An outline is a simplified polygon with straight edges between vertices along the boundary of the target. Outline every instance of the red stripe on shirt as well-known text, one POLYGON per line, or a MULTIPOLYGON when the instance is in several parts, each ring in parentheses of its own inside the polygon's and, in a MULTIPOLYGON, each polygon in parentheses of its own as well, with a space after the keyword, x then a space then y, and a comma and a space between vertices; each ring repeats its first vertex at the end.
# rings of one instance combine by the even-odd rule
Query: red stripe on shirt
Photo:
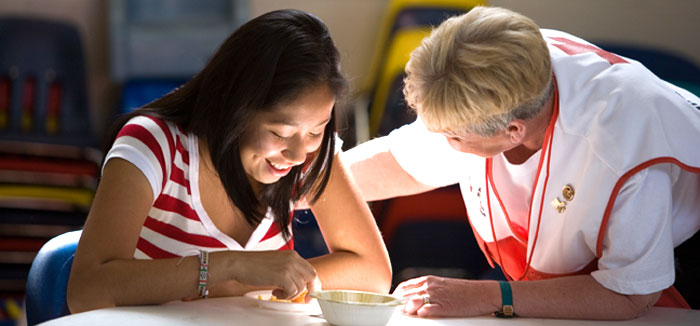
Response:
POLYGON ((170 179, 172 181, 179 184, 184 187, 187 188, 189 194, 191 195, 189 189, 189 181, 185 178, 184 171, 178 167, 173 164, 170 179))
POLYGON ((119 133, 117 137, 118 138, 122 136, 129 136, 137 139, 147 146, 151 152, 155 155, 161 167, 163 178, 161 187, 164 187, 167 179, 167 175, 165 162, 163 153, 161 148, 159 144, 155 138, 152 133, 142 126, 134 124, 126 124, 119 133))
POLYGON ((187 203, 166 194, 161 194, 156 200, 152 206, 165 211, 171 212, 175 212, 187 218, 192 220, 199 221, 199 217, 192 207, 187 203))
POLYGON ((172 258, 181 257, 171 253, 167 251, 161 249, 157 247, 148 241, 140 237, 137 243, 136 248, 141 251, 145 254, 152 259, 157 259, 172 258))
POLYGON ((189 166, 189 156, 188 152, 184 147, 181 141, 181 139, 182 138, 178 137, 176 143, 176 150, 181 154, 181 158, 183 162, 189 166))
POLYGON ((156 118, 148 116, 145 117, 147 117, 157 124, 161 129, 164 134, 166 139, 167 139, 168 143, 169 150, 171 155, 170 159, 173 160, 175 155, 175 145, 173 139, 172 133, 167 125, 163 120, 156 118))
POLYGON ((290 239, 289 240, 286 244, 276 250, 293 250, 294 248, 294 243, 293 239, 294 238, 290 239))
POLYGON ((144 223, 144 226, 166 237, 182 242, 197 246, 215 248, 220 247, 225 248, 226 246, 222 243, 214 238, 206 236, 188 233, 174 226, 157 220, 149 216, 144 223))
POLYGON ((261 238, 260 242, 262 242, 268 239, 272 238, 281 232, 281 230, 278 224, 279 223, 273 222, 270 226, 266 234, 261 238))
POLYGON ((181 134, 186 134, 186 132, 181 126, 176 124, 176 127, 181 134))

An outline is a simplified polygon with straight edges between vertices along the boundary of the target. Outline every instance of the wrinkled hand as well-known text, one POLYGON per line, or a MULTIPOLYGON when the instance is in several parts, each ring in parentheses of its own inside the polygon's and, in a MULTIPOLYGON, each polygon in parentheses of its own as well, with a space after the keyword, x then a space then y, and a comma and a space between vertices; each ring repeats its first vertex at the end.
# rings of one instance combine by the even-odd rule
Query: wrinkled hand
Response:
POLYGON ((482 281, 477 281, 430 276, 423 276, 402 282, 396 288, 393 294, 400 297, 408 299, 402 310, 407 314, 415 314, 421 317, 450 316, 474 316, 487 314, 496 311, 489 304, 488 291, 482 291, 487 284, 482 281))
POLYGON ((315 270, 310 263, 297 254, 294 250, 281 250, 279 251, 259 251, 237 252, 241 255, 235 258, 233 272, 235 280, 241 283, 250 285, 274 288, 273 295, 281 299, 289 299, 294 298, 301 294, 306 289, 310 292, 321 290, 321 283, 315 270))

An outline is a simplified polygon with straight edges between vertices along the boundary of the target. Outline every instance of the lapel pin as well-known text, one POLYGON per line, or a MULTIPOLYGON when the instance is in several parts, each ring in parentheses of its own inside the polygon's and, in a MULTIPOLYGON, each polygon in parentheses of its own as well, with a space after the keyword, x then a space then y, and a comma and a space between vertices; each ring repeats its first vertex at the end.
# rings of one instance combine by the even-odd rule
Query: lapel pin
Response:
POLYGON ((573 186, 569 185, 565 185, 562 190, 562 194, 565 200, 568 201, 572 201, 574 197, 575 193, 573 186))
POLYGON ((566 209, 566 202, 562 202, 559 198, 555 198, 551 203, 552 207, 555 208, 558 212, 559 213, 563 213, 566 209))

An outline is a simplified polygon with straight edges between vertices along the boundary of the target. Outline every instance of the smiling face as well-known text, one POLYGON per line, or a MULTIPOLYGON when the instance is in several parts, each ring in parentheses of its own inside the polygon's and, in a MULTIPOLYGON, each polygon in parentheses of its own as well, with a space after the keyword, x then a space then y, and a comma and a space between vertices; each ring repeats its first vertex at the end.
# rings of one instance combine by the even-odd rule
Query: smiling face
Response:
POLYGON ((335 97, 328 86, 325 85, 309 89, 292 102, 282 104, 269 111, 256 113, 251 120, 248 127, 242 136, 240 151, 242 164, 250 182, 255 190, 261 184, 270 184, 276 182, 289 173, 293 167, 305 163, 308 154, 318 150, 322 142, 325 128, 331 117, 335 97))

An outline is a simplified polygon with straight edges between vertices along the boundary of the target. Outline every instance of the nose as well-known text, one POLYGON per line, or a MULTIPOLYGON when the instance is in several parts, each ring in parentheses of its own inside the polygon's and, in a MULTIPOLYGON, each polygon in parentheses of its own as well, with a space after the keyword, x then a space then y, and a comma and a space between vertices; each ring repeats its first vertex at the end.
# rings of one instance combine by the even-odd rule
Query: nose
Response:
POLYGON ((306 159, 307 154, 305 141, 302 137, 294 136, 288 140, 286 148, 282 151, 282 155, 289 161, 293 164, 299 164, 303 163, 306 159))

